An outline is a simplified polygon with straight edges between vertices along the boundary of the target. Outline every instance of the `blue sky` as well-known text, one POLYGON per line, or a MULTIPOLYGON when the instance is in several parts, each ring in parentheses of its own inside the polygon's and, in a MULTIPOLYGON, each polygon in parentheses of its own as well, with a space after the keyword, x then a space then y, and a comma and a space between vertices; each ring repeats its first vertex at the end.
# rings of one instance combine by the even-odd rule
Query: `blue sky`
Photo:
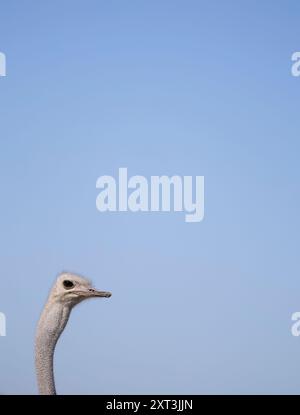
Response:
POLYGON ((1 269, 0 310, 7 316, 7 336, 0 338, 0 393, 36 393, 33 348, 35 326, 46 297, 57 273, 63 270, 73 270, 92 278, 96 286, 114 292, 111 300, 86 302, 76 308, 56 352, 56 380, 58 393, 300 393, 300 339, 291 335, 291 314, 300 310, 299 253, 299 116, 300 78, 291 77, 291 53, 300 50, 299 29, 300 6, 297 1, 113 1, 88 1, 18 2, 14 0, 0 3, 0 50, 7 56, 7 76, 0 78, 0 104, 1 269), (118 167, 128 167, 128 175, 205 175, 205 217, 203 223, 185 224, 182 213, 99 213, 95 206, 97 177, 105 174, 117 176, 118 167))

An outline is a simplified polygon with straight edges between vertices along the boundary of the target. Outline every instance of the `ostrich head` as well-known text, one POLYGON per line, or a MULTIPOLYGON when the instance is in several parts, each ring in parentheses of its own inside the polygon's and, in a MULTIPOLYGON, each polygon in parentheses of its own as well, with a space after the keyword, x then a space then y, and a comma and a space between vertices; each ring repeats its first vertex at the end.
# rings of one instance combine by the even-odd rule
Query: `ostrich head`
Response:
POLYGON ((105 291, 101 291, 94 288, 89 280, 79 275, 65 272, 60 274, 55 283, 50 293, 49 297, 48 302, 53 303, 58 302, 70 307, 71 308, 82 301, 88 299, 98 297, 110 297, 112 293, 105 291))

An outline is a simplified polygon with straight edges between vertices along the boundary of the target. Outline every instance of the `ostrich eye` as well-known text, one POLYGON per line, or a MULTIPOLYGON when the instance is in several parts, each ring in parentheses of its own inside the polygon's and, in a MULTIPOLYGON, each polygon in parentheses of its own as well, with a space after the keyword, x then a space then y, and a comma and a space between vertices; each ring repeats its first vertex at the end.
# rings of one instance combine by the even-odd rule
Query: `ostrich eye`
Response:
POLYGON ((72 281, 68 280, 64 280, 63 283, 64 288, 66 289, 70 289, 74 287, 74 283, 72 281))

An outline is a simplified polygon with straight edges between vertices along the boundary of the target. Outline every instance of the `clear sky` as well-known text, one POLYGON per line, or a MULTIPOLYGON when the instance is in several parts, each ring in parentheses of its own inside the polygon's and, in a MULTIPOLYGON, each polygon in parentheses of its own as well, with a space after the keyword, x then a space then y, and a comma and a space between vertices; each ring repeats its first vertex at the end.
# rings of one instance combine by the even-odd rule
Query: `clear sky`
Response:
POLYGON ((58 344, 55 360, 57 391, 63 393, 300 393, 300 337, 291 336, 291 314, 300 310, 299 222, 300 78, 291 77, 291 54, 300 50, 300 1, 242 1, 144 0, 20 2, 2 0, 0 10, 0 50, 7 56, 7 77, 0 77, 0 187, 1 191, 0 242, 1 279, 0 310, 7 316, 7 337, 0 337, 0 393, 36 393, 33 347, 36 322, 56 274, 63 270, 75 271, 90 277, 98 288, 113 291, 112 299, 83 303, 74 310, 67 328, 58 344), (117 176, 118 167, 127 167, 129 175, 205 175, 205 219, 199 223, 185 223, 183 213, 101 213, 96 210, 96 178, 105 174, 117 176))

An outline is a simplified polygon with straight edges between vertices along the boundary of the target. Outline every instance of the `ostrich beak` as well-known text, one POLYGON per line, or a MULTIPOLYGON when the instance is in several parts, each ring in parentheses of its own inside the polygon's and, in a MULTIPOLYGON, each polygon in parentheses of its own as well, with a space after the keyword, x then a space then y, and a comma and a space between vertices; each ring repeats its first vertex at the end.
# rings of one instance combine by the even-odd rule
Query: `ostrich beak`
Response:
POLYGON ((92 288, 90 288, 89 291, 89 295, 92 297, 104 297, 108 298, 111 297, 112 294, 110 292, 106 291, 102 291, 92 288))

